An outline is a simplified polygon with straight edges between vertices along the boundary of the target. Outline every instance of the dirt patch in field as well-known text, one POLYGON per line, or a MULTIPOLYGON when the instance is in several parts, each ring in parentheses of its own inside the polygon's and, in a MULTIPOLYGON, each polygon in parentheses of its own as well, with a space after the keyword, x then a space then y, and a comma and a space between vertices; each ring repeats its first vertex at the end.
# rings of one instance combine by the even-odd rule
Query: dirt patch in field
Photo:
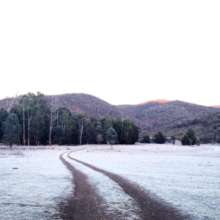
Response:
POLYGON ((69 158, 90 168, 103 174, 107 176, 120 185, 124 192, 131 196, 138 204, 141 210, 140 216, 141 216, 143 220, 188 220, 192 218, 188 215, 185 215, 181 213, 181 212, 170 205, 164 202, 159 201, 156 197, 142 189, 139 185, 128 180, 121 176, 108 171, 104 170, 92 165, 74 158, 72 156, 68 155, 69 158))
POLYGON ((87 176, 78 170, 73 167, 73 166, 63 159, 63 156, 59 156, 64 165, 66 166, 73 176, 73 181, 74 193, 68 198, 59 205, 60 213, 60 218, 64 220, 108 220, 117 219, 117 217, 108 216, 106 215, 102 206, 102 200, 97 194, 95 190, 90 184, 88 181, 87 176))

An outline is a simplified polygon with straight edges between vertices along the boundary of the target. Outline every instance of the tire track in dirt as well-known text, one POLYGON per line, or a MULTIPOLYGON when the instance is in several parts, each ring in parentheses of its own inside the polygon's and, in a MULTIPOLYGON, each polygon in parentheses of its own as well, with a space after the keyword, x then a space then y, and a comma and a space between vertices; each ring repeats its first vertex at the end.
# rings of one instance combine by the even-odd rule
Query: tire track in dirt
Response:
POLYGON ((127 219, 132 220, 141 220, 140 214, 141 212, 138 205, 135 200, 126 193, 124 191, 117 183, 105 175, 99 172, 95 171, 90 168, 75 161, 67 157, 66 153, 63 158, 71 164, 71 165, 85 174, 86 174, 90 184, 95 188, 96 192, 102 199, 103 200, 102 205, 104 209, 106 214, 110 215, 112 220, 123 220, 127 219))
POLYGON ((166 202, 160 202, 159 200, 152 196, 152 194, 147 192, 141 188, 138 184, 132 182, 121 176, 111 172, 102 169, 90 164, 77 159, 71 156, 72 155, 70 154, 75 152, 70 152, 67 156, 69 157, 68 158, 77 162, 92 169, 105 175, 111 179, 119 185, 124 191, 126 193, 134 199, 140 207, 141 211, 140 215, 143 220, 188 220, 192 218, 188 215, 183 215, 181 212, 170 205, 165 203, 166 202))
POLYGON ((71 173, 73 175, 73 179, 74 193, 68 198, 59 205, 59 210, 61 219, 66 220, 107 220, 118 219, 116 218, 110 218, 112 217, 106 215, 101 204, 102 204, 102 200, 97 194, 95 190, 90 184, 88 181, 87 176, 78 170, 73 167, 70 163, 66 161, 63 157, 64 153, 60 157, 60 159, 67 168, 71 173))

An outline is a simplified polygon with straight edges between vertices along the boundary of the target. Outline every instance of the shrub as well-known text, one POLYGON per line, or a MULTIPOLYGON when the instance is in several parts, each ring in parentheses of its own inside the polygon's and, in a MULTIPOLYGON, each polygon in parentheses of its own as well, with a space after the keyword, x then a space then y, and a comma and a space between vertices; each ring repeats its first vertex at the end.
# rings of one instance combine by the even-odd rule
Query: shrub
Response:
POLYGON ((182 143, 182 145, 196 145, 198 142, 198 140, 196 136, 194 131, 191 129, 189 129, 183 137, 181 141, 182 143))
POLYGON ((112 127, 110 127, 106 132, 106 138, 107 144, 113 145, 114 144, 118 143, 118 135, 114 128, 112 127))
POLYGON ((150 139, 149 135, 146 135, 142 138, 141 143, 150 143, 150 139))
POLYGON ((163 134, 162 132, 158 132, 158 133, 154 135, 154 143, 160 144, 164 144, 166 142, 166 138, 163 134))

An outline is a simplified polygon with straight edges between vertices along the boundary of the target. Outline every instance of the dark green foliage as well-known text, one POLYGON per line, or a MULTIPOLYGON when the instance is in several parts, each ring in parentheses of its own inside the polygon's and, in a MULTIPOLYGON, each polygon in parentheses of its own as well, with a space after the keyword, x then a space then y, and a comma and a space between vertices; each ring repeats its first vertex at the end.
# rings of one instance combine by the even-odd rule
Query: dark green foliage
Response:
POLYGON ((105 130, 103 131, 106 131, 111 127, 113 126, 113 120, 109 118, 103 118, 101 121, 103 129, 105 130))
POLYGON ((212 120, 213 135, 213 142, 216 143, 220 143, 220 114, 216 114, 213 121, 212 120))
POLYGON ((198 140, 196 136, 194 131, 191 129, 189 129, 183 137, 181 141, 182 143, 182 145, 196 145, 198 142, 198 140))
POLYGON ((123 143, 126 144, 136 144, 134 143, 138 140, 139 134, 139 132, 137 126, 136 126, 129 120, 124 120, 123 123, 123 143))
POLYGON ((97 121, 96 126, 96 143, 99 144, 103 144, 104 142, 104 129, 103 129, 101 121, 97 121))
POLYGON ((77 124, 77 120, 73 118, 72 114, 71 113, 68 109, 63 108, 59 108, 55 113, 55 117, 52 135, 52 143, 62 145, 66 145, 77 144, 78 142, 77 138, 78 134, 77 124))
POLYGON ((96 125, 97 121, 96 119, 92 119, 86 118, 84 121, 84 130, 83 135, 82 144, 94 144, 98 143, 96 141, 96 125))
POLYGON ((158 133, 154 135, 154 143, 161 144, 167 143, 166 142, 166 138, 163 134, 162 132, 158 132, 158 133))
POLYGON ((4 129, 3 130, 4 133, 3 138, 3 142, 11 146, 14 144, 20 144, 21 136, 21 126, 20 126, 18 118, 16 114, 12 113, 10 113, 4 123, 3 126, 4 129))
POLYGON ((150 139, 149 135, 146 135, 142 138, 141 143, 150 143, 150 139))
POLYGON ((132 122, 129 120, 117 120, 113 121, 113 126, 116 131, 118 135, 118 139, 120 144, 135 144, 138 140, 139 134, 139 130, 137 126, 132 122))
POLYGON ((22 96, 19 101, 18 104, 11 109, 11 112, 17 115, 21 127, 22 133, 22 142, 25 146, 25 144, 30 145, 37 145, 42 144, 44 145, 48 143, 49 118, 50 110, 50 109, 45 99, 44 95, 37 93, 37 95, 30 93, 29 94, 22 96))
POLYGON ((49 118, 50 110, 45 99, 44 99, 43 95, 39 94, 36 96, 34 96, 30 103, 31 107, 30 112, 31 116, 30 131, 30 143, 36 145, 43 144, 43 145, 48 143, 48 138, 49 122, 49 118))
POLYGON ((131 121, 118 119, 106 118, 99 119, 89 118, 84 115, 70 112, 67 108, 53 108, 48 103, 43 95, 39 93, 35 94, 30 93, 21 97, 18 102, 10 111, 10 113, 4 110, 0 110, 0 141, 3 134, 5 143, 12 144, 35 145, 43 145, 50 144, 67 145, 90 144, 104 144, 108 143, 113 144, 133 144, 138 140, 139 130, 131 121), (3 130, 3 124, 5 125, 3 130))
POLYGON ((0 109, 0 141, 2 141, 3 133, 3 126, 4 122, 8 116, 8 112, 6 110, 2 109, 0 109))
POLYGON ((109 144, 113 145, 114 144, 118 143, 118 136, 116 130, 112 127, 110 127, 106 132, 106 143, 109 144))
POLYGON ((118 137, 119 144, 120 142, 122 145, 123 136, 123 121, 119 119, 115 120, 113 122, 113 128, 116 130, 118 137))

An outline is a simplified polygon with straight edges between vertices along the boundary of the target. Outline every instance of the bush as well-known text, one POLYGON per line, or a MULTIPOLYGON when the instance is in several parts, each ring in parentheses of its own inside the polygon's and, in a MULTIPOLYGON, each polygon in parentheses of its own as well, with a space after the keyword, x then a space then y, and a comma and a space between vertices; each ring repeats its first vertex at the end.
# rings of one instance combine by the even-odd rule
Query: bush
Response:
POLYGON ((21 127, 19 123, 19 120, 16 114, 12 113, 10 113, 4 123, 3 128, 4 126, 4 131, 3 142, 11 146, 14 144, 20 144, 21 127))
POLYGON ((146 135, 142 138, 141 143, 150 143, 150 139, 149 135, 146 135))
POLYGON ((138 141, 139 135, 139 130, 138 128, 132 121, 128 120, 122 120, 118 119, 120 120, 114 120, 113 123, 113 127, 115 130, 118 136, 118 140, 119 144, 134 144, 138 141))
POLYGON ((166 138, 163 134, 162 132, 158 132, 158 133, 154 135, 154 143, 160 144, 164 144, 166 142, 166 138))
POLYGON ((189 129, 183 137, 181 141, 182 143, 182 145, 196 145, 198 142, 198 140, 196 136, 194 131, 191 129, 189 129))
POLYGON ((118 135, 114 128, 112 127, 110 127, 106 132, 106 140, 107 144, 114 145, 112 144, 117 144, 118 142, 118 135))

